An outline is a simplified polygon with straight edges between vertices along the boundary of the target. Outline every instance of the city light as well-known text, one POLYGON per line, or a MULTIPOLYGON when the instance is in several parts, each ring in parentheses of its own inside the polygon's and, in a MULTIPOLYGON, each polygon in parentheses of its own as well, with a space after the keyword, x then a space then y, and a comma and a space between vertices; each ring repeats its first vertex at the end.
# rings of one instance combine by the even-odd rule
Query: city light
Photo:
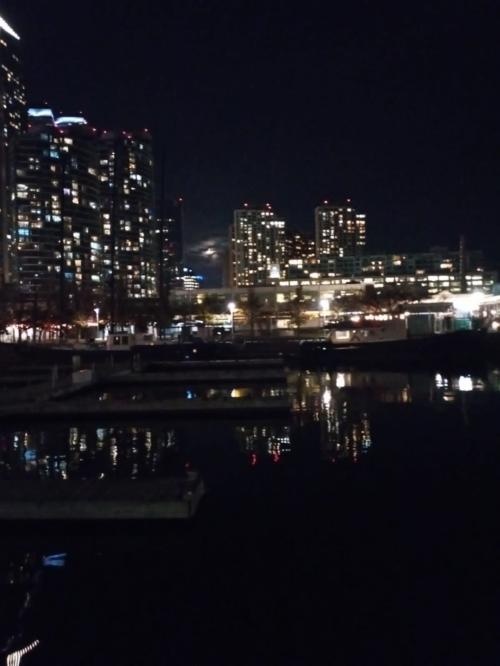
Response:
POLYGON ((72 125, 86 125, 88 124, 85 118, 77 116, 61 116, 54 121, 54 123, 57 127, 61 126, 72 125))
POLYGON ((0 16, 0 30, 3 30, 9 34, 16 39, 18 40, 22 39, 20 37, 8 23, 0 16))
POLYGON ((467 313, 471 313, 478 309, 478 308, 485 298, 485 294, 481 292, 474 292, 469 294, 464 294, 454 295, 451 300, 454 308, 459 312, 467 313))
POLYGON ((339 389, 345 388, 346 384, 346 377, 344 373, 337 373, 336 380, 336 387, 339 389))
POLYGON ((20 666, 22 657, 31 652, 40 644, 40 640, 35 640, 34 642, 22 649, 8 655, 7 658, 7 666, 20 666))
POLYGON ((469 376, 460 376, 458 382, 458 388, 460 392, 472 392, 473 390, 473 382, 471 377, 469 376))
POLYGON ((234 315, 237 308, 237 306, 235 302, 229 302, 227 306, 231 316, 231 332, 234 339, 235 331, 235 319, 234 315))

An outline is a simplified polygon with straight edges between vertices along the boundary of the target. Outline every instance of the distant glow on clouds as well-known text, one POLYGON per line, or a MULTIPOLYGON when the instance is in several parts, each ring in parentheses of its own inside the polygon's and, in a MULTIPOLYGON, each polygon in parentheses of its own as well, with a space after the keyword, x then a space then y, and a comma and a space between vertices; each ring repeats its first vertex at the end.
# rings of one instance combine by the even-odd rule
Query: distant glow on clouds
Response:
POLYGON ((227 244, 227 238, 223 236, 212 236, 197 242, 191 243, 186 253, 193 259, 197 259, 200 261, 204 262, 208 261, 213 262, 220 258, 227 244))
POLYGON ((0 30, 3 30, 9 34, 16 39, 18 40, 22 39, 20 37, 6 21, 0 16, 0 30))

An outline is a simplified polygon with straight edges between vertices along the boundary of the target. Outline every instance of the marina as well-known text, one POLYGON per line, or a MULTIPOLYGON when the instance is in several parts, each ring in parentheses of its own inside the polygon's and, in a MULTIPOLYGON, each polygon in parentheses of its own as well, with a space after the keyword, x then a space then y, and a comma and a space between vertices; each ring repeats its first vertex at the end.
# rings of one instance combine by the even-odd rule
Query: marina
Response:
MULTIPOLYGON (((221 660, 230 664, 232 644, 225 653, 227 628, 250 642, 255 631, 266 637, 269 616, 263 609, 279 606, 273 626, 288 636, 291 628, 293 653, 312 655, 310 646, 301 644, 301 630, 318 636, 311 661, 317 664, 331 643, 331 616, 346 633, 351 654, 350 617, 364 609, 364 617, 374 618, 382 606, 388 610, 369 636, 372 652, 385 655, 392 650, 394 629, 405 633, 409 615, 443 655, 455 627, 442 616, 452 609, 446 586, 460 584, 466 622, 472 612, 486 622, 487 609, 477 606, 477 585, 486 587, 496 564, 486 558, 499 464, 497 418, 500 401, 500 374, 493 368, 483 373, 287 369, 288 411, 257 418, 249 412, 207 420, 183 414, 154 417, 138 413, 88 415, 77 408, 88 391, 95 397, 107 392, 110 403, 142 394, 147 405, 151 395, 172 391, 233 391, 236 385, 117 384, 105 388, 85 387, 80 394, 52 401, 55 406, 76 402, 70 417, 4 419, 0 436, 0 522, 12 555, 19 553, 17 575, 21 579, 26 551, 43 558, 64 552, 64 567, 45 569, 43 589, 33 599, 36 635, 26 620, 19 649, 39 639, 38 658, 46 664, 51 653, 92 655, 97 643, 108 645, 107 662, 127 662, 129 650, 123 648, 123 631, 141 636, 156 654, 165 653, 165 642, 157 627, 170 626, 168 649, 193 664, 221 660), (411 609, 402 614, 409 587, 400 585, 401 570, 392 566, 395 551, 404 556, 410 581, 411 609), (328 617, 310 611, 311 594, 326 596, 333 608, 328 617), (129 599, 143 600, 139 607, 155 614, 154 625, 139 622, 129 599), (89 637, 86 619, 93 616, 97 633, 89 637), (200 637, 196 643, 189 640, 193 631, 200 637), (387 585, 395 590, 388 603, 387 585), (445 589, 435 587, 444 575, 445 589), (437 609, 429 611, 429 597, 437 609), (324 549, 333 540, 336 549, 324 549)), ((246 388, 256 391, 283 390, 283 384, 252 385, 246 388)), ((363 645, 353 649, 363 664, 368 656, 363 645)), ((259 663, 259 646, 251 648, 252 663, 259 663)), ((141 648, 133 652, 134 662, 141 663, 141 648)), ((343 645, 332 652, 341 661, 343 645)))

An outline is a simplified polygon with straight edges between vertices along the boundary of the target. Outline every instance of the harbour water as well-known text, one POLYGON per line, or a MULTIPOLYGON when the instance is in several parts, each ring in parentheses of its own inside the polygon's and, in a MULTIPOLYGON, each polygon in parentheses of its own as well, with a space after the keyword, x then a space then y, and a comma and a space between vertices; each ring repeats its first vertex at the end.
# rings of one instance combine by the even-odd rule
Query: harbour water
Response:
POLYGON ((16 625, 25 642, 41 641, 23 660, 23 664, 283 664, 350 663, 467 664, 493 663, 499 649, 497 488, 500 469, 500 374, 492 370, 482 376, 361 372, 290 372, 287 385, 165 388, 121 387, 95 393, 100 400, 159 399, 177 391, 185 398, 242 400, 289 393, 291 416, 264 421, 258 418, 223 420, 78 421, 2 425, 0 436, 0 479, 87 479, 104 480, 161 478, 196 468, 203 476, 208 492, 194 521, 182 524, 23 526, 5 528, 1 567, 2 606, 5 627, 16 625), (29 614, 18 619, 16 604, 30 588, 34 588, 29 614), (63 567, 38 567, 43 555, 66 553, 63 567), (28 557, 40 575, 17 585, 28 557))

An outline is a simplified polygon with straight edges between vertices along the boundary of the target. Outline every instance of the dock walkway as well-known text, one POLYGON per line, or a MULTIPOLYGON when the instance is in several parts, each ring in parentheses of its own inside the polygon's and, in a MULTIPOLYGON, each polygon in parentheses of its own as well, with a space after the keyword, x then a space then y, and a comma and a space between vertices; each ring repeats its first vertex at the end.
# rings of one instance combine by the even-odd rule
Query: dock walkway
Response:
POLYGON ((29 520, 144 520, 167 519, 188 519, 194 516, 205 493, 205 486, 198 472, 191 472, 184 478, 129 480, 49 480, 3 480, 0 484, 0 521, 29 520))
POLYGON ((252 418, 256 417, 285 415, 290 413, 290 401, 286 398, 204 400, 200 399, 186 400, 185 398, 160 401, 87 401, 83 400, 65 401, 49 401, 4 405, 0 405, 0 420, 16 420, 20 418, 31 420, 53 418, 88 418, 111 417, 125 418, 130 417, 173 417, 177 416, 188 417, 194 416, 211 418, 216 417, 243 417, 252 418))

